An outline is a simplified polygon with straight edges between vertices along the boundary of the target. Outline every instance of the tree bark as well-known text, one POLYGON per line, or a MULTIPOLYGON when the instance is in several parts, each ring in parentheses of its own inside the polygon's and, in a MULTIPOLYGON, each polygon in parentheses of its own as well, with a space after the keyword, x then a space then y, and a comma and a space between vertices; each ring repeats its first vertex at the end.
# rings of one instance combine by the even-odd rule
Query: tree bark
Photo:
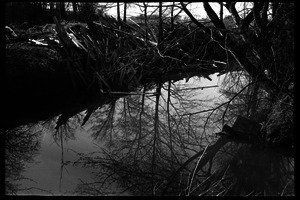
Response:
POLYGON ((125 22, 126 24, 127 12, 127 4, 128 3, 124 2, 124 9, 123 18, 123 22, 125 22))
POLYGON ((220 20, 223 21, 223 2, 219 2, 220 6, 220 20))
POLYGON ((145 31, 146 29, 145 33, 146 31, 145 36, 145 40, 147 44, 148 40, 148 30, 147 15, 147 5, 144 1, 143 3, 144 7, 144 17, 145 31))
POLYGON ((163 33, 163 23, 162 8, 162 2, 159 2, 159 26, 158 30, 159 28, 159 32, 158 45, 159 45, 164 38, 163 33))

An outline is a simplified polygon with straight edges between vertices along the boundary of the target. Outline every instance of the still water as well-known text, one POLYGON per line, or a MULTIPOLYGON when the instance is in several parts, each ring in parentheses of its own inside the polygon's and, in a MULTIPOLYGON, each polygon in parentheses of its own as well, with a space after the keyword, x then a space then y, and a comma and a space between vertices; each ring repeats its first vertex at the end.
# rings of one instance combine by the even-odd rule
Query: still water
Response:
MULTIPOLYGON (((88 182, 92 181, 93 176, 92 171, 88 168, 83 168, 80 166, 73 166, 73 163, 79 158, 74 151, 78 153, 84 153, 94 152, 99 150, 98 144, 95 144, 93 140, 89 135, 85 128, 78 128, 75 132, 76 139, 64 142, 64 162, 70 164, 64 165, 61 179, 61 157, 62 155, 60 146, 55 143, 51 133, 45 130, 43 133, 41 147, 39 153, 35 158, 33 163, 27 163, 26 170, 23 175, 32 180, 23 180, 19 182, 22 186, 22 188, 32 188, 32 189, 20 192, 17 194, 30 194, 53 195, 74 195, 74 191, 76 187, 81 181, 88 182)), ((112 194, 119 191, 118 190, 117 186, 112 185, 111 190, 112 194)), ((121 195, 128 195, 125 193, 121 195)))
MULTIPOLYGON (((73 140, 64 141, 64 152, 63 159, 66 164, 61 172, 61 162, 62 154, 61 147, 55 143, 52 135, 54 130, 46 129, 42 131, 41 142, 41 147, 38 154, 34 158, 34 162, 26 163, 26 168, 22 175, 28 179, 22 180, 17 182, 23 190, 20 191, 16 194, 31 195, 76 195, 75 190, 78 184, 85 182, 93 182, 93 171, 89 168, 84 168, 79 165, 74 167, 73 163, 79 158, 78 153, 86 154, 86 153, 99 151, 99 147, 104 145, 95 141, 88 131, 92 124, 88 124, 83 127, 78 127, 74 133, 75 139, 73 140)), ((191 78, 188 82, 182 81, 178 82, 185 87, 193 87, 219 85, 221 81, 215 74, 210 77, 214 80, 210 81, 203 79, 195 79, 191 78)), ((213 87, 201 91, 196 97, 202 99, 214 99, 219 98, 218 87, 213 87)), ((129 191, 121 192, 123 190, 116 184, 112 184, 108 187, 110 191, 106 191, 106 195, 131 195, 129 191)), ((162 93, 166 96, 166 91, 162 93)))

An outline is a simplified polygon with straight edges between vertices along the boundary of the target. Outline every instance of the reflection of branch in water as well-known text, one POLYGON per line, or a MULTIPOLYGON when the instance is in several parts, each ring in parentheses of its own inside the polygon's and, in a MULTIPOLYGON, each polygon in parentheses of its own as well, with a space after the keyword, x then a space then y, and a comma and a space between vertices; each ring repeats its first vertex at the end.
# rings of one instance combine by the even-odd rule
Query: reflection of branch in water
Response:
POLYGON ((214 85, 210 86, 206 86, 198 87, 188 88, 176 89, 177 93, 178 91, 189 90, 196 90, 201 89, 201 90, 209 88, 220 87, 217 85, 214 85))
POLYGON ((59 192, 61 192, 61 186, 63 171, 64 161, 63 157, 64 158, 63 143, 63 136, 62 131, 63 133, 62 129, 58 129, 60 130, 57 130, 60 137, 61 147, 61 164, 60 173, 59 188, 59 192))
POLYGON ((215 155, 219 150, 222 147, 228 142, 228 140, 224 138, 220 138, 212 145, 197 153, 193 156, 188 159, 176 172, 172 174, 170 178, 168 183, 163 191, 161 196, 163 196, 166 194, 167 190, 170 186, 172 182, 178 173, 190 163, 198 157, 203 155, 204 157, 200 159, 200 161, 197 165, 196 169, 194 170, 195 174, 212 158, 215 156, 215 155), (206 152, 208 153, 204 154, 206 150, 206 152))
POLYGON ((197 162, 197 163, 191 177, 188 189, 188 197, 191 191, 190 190, 192 187, 192 183, 196 173, 196 171, 198 168, 198 166, 203 157, 206 153, 207 147, 208 149, 209 144, 208 144, 203 151, 203 152, 198 161, 197 162))
POLYGON ((35 189, 36 190, 41 190, 39 191, 50 193, 51 195, 55 195, 49 190, 47 190, 35 187, 31 187, 27 188, 17 189, 20 191, 27 191, 35 189))
MULTIPOLYGON (((64 153, 63 138, 63 129, 60 127, 57 131, 56 133, 59 138, 60 138, 61 154, 61 162, 60 173, 59 188, 59 192, 61 192, 61 184, 63 176, 63 170, 64 166, 69 164, 71 162, 69 161, 64 162, 64 153)), ((67 168, 65 167, 66 172, 69 174, 67 168)))
POLYGON ((75 126, 71 124, 74 122, 69 121, 71 122, 69 122, 64 125, 60 126, 60 128, 55 131, 53 135, 53 136, 54 141, 52 142, 59 146, 59 142, 61 141, 61 137, 67 142, 69 140, 74 140, 75 138, 74 134, 75 132, 74 130, 75 126))
POLYGON ((32 182, 37 183, 37 182, 30 178, 24 176, 23 174, 26 169, 28 163, 34 163, 36 162, 34 158, 37 155, 40 148, 40 142, 39 142, 41 134, 42 133, 38 126, 30 125, 25 126, 21 126, 15 129, 11 130, 4 133, 5 145, 5 194, 10 195, 18 195, 19 191, 24 190, 24 189, 19 188, 24 185, 15 182, 23 181, 27 180, 32 182))

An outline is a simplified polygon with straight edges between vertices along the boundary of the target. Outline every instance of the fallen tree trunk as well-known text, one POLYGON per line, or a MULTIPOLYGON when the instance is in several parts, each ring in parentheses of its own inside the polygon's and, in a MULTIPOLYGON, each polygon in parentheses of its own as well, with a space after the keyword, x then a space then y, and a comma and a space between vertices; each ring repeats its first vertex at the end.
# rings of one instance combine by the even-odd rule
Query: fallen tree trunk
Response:
MULTIPOLYGON (((6 45, 6 77, 5 81, 6 87, 4 92, 5 102, 3 130, 11 129, 20 125, 49 119, 61 114, 58 127, 63 124, 71 117, 78 113, 87 109, 91 112, 100 106, 114 101, 144 86, 148 89, 152 89, 157 85, 171 80, 175 81, 196 76, 202 76, 209 79, 209 75, 219 72, 223 73, 231 69, 225 64, 228 60, 226 53, 208 40, 195 40, 198 54, 194 55, 191 51, 186 53, 189 49, 190 38, 180 41, 180 45, 174 45, 178 38, 168 41, 164 41, 162 45, 158 46, 150 42, 146 43, 140 37, 114 29, 113 24, 109 27, 88 21, 89 28, 80 27, 76 29, 66 29, 57 22, 56 28, 58 43, 53 39, 46 39, 42 46, 25 43, 11 43, 6 45), (124 37, 117 38, 116 34, 123 34, 124 37), (213 55, 208 52, 221 51, 213 55), (123 42, 122 48, 117 46, 123 42)), ((201 30, 194 30, 189 37, 193 38, 202 34, 201 30)), ((186 32, 186 27, 180 32, 186 32)), ((178 34, 179 39, 182 33, 178 34)), ((126 30, 129 32, 134 30, 126 30)))
MULTIPOLYGON (((110 91, 101 91, 97 81, 92 81, 85 83, 79 76, 75 76, 71 74, 67 67, 68 63, 57 56, 55 52, 47 47, 42 47, 25 44, 13 44, 16 46, 9 48, 6 52, 6 69, 5 92, 3 96, 5 97, 4 123, 3 129, 10 129, 19 125, 48 119, 55 116, 65 113, 70 117, 86 109, 90 106, 97 104, 99 106, 110 102, 127 95, 138 87, 144 85, 154 83, 158 81, 165 82, 169 80, 180 80, 184 78, 196 76, 206 76, 218 72, 222 68, 213 68, 210 70, 202 69, 198 66, 183 70, 176 68, 163 75, 158 72, 150 72, 152 75, 141 77, 139 83, 135 84, 135 87, 129 88, 125 85, 117 86, 114 88, 110 87, 110 91)), ((140 76, 139 73, 133 76, 140 76)), ((93 76, 92 72, 89 76, 93 76)))

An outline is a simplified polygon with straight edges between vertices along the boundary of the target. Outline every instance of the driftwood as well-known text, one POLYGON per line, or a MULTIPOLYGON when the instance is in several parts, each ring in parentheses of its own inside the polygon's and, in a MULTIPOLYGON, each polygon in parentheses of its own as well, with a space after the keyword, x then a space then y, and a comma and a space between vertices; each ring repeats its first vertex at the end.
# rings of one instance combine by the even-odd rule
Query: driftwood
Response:
POLYGON ((238 142, 255 144, 258 143, 262 142, 263 139, 260 137, 261 135, 260 133, 261 125, 258 123, 248 119, 241 116, 238 116, 233 126, 231 127, 225 124, 223 128, 222 132, 216 134, 219 135, 224 136, 230 138, 230 139, 238 142))

